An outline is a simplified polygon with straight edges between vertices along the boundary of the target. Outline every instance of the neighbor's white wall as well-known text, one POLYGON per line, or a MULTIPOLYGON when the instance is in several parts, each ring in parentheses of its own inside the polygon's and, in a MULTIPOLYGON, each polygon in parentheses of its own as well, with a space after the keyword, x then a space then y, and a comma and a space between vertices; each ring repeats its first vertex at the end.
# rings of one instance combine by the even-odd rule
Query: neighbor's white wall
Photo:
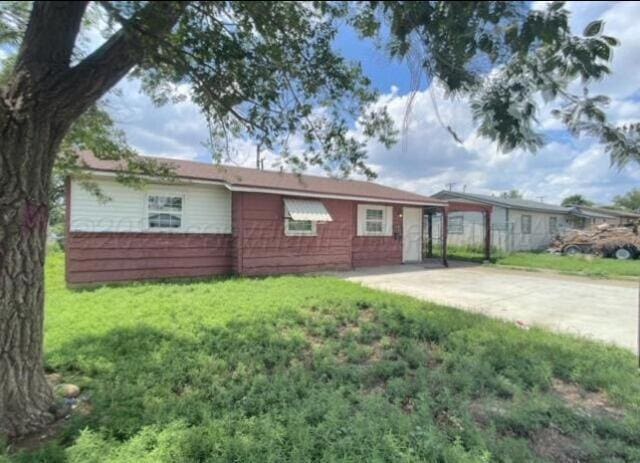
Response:
MULTIPOLYGON (((566 214, 553 214, 510 209, 494 206, 491 219, 492 229, 492 246, 505 251, 520 251, 544 249, 549 246, 554 237, 549 228, 549 217, 558 217, 558 231, 569 227, 566 214), (527 235, 522 234, 521 225, 521 215, 530 215, 532 219, 532 233, 527 235)), ((464 232, 461 234, 449 233, 447 241, 451 245, 463 245, 484 246, 484 224, 483 215, 478 212, 460 212, 450 214, 449 218, 463 216, 464 232)), ((440 225, 439 220, 434 220, 434 238, 439 240, 440 225)))
POLYGON ((557 217, 558 221, 558 230, 561 231, 568 227, 567 218, 567 214, 555 214, 515 210, 511 209, 509 212, 509 223, 513 224, 512 239, 510 250, 514 251, 539 250, 547 248, 554 239, 554 234, 549 230, 549 217, 557 217), (522 234, 522 215, 527 215, 531 216, 532 220, 531 234, 522 234))
POLYGON ((118 183, 113 179, 104 178, 96 181, 101 191, 112 199, 104 204, 99 201, 76 181, 71 180, 70 231, 106 232, 207 233, 231 233, 231 192, 219 185, 204 185, 182 184, 171 185, 155 184, 149 185, 143 190, 134 189, 118 183), (175 195, 184 196, 183 205, 182 228, 167 230, 148 229, 146 207, 148 194, 175 195))

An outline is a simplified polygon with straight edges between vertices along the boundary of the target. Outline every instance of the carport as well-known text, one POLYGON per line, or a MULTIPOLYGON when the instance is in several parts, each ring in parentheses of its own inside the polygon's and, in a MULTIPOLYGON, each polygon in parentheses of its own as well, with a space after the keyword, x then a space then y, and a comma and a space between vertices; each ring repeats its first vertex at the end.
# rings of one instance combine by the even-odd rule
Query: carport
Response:
POLYGON ((424 233, 424 240, 427 244, 423 254, 423 258, 434 258, 433 235, 434 235, 433 220, 434 216, 441 215, 440 225, 441 247, 442 263, 446 268, 448 265, 447 248, 448 218, 449 214, 455 212, 478 212, 482 214, 484 225, 484 254, 485 260, 489 261, 491 257, 491 215, 493 208, 491 205, 462 201, 447 201, 447 206, 443 207, 433 206, 424 208, 424 215, 426 226, 423 227, 424 233))

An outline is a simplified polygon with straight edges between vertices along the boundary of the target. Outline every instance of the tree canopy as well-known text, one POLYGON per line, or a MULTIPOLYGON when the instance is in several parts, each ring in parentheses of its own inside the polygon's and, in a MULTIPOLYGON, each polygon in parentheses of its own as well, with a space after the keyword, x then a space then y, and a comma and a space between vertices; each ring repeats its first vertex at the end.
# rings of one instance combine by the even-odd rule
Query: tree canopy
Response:
POLYGON ((512 190, 504 192, 501 195, 502 198, 507 199, 522 199, 523 195, 520 191, 516 189, 512 189, 512 190))
MULTIPOLYGON (((572 134, 596 137, 617 167, 640 159, 638 125, 616 126, 606 118, 607 96, 589 94, 587 86, 610 73, 609 64, 618 41, 605 33, 602 20, 591 22, 580 35, 570 31, 568 11, 562 2, 553 2, 545 10, 533 10, 521 2, 489 2, 469 3, 447 2, 166 2, 163 6, 140 2, 97 2, 82 15, 83 27, 98 29, 111 35, 108 42, 90 54, 85 52, 86 43, 73 42, 73 78, 82 79, 95 61, 108 57, 126 56, 133 73, 156 104, 165 104, 181 97, 177 89, 186 83, 210 127, 213 157, 220 162, 232 138, 250 139, 279 154, 284 164, 296 170, 315 164, 341 176, 359 172, 374 177, 366 162, 366 143, 372 137, 388 145, 394 142, 398 135, 384 108, 374 105, 377 95, 358 63, 348 62, 332 46, 340 27, 354 27, 364 39, 373 37, 390 58, 408 62, 416 76, 416 90, 421 84, 442 86, 449 95, 468 98, 480 135, 495 141, 504 152, 520 147, 535 152, 546 140, 537 120, 541 102, 556 102, 555 114, 572 134), (582 83, 583 92, 576 94, 569 92, 576 79, 582 83)), ((14 44, 16 53, 28 23, 29 4, 24 2, 1 2, 0 42, 14 44)), ((133 163, 132 151, 118 143, 108 146, 85 140, 81 144, 108 158, 121 157, 133 163)), ((137 164, 132 171, 152 173, 157 166, 137 164)), ((100 71, 107 76, 109 63, 104 62, 100 71)))
POLYGON ((616 196, 614 198, 614 206, 630 211, 636 212, 640 211, 640 188, 635 188, 625 194, 616 196))
POLYGON ((595 204, 589 200, 581 194, 574 194, 564 198, 561 203, 562 206, 567 207, 576 205, 578 206, 582 205, 583 206, 592 206, 595 204))

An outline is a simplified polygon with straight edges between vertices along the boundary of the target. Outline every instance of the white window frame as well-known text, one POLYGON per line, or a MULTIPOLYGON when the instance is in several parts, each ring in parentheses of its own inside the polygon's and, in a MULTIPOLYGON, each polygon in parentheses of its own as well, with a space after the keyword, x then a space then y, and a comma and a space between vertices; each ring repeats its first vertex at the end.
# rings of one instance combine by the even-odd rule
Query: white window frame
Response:
POLYGON ((549 224, 549 230, 550 234, 557 234, 559 230, 559 226, 558 217, 556 216, 550 216, 548 220, 549 224), (551 225, 552 221, 555 221, 555 227, 552 227, 551 225))
POLYGON ((317 236, 317 221, 296 221, 289 218, 285 218, 284 231, 286 236, 317 236), (311 230, 292 230, 289 228, 291 223, 295 223, 296 222, 311 222, 311 230))
POLYGON ((148 192, 144 198, 145 204, 144 206, 145 214, 144 218, 145 222, 145 229, 149 231, 157 232, 177 232, 185 230, 185 211, 186 199, 185 194, 181 193, 165 192, 148 192), (152 197, 160 197, 181 198, 181 209, 179 212, 173 211, 168 211, 154 210, 149 208, 149 199, 152 197), (151 227, 149 221, 149 215, 152 213, 166 213, 180 216, 180 227, 151 227))
POLYGON ((364 211, 362 219, 363 220, 362 231, 363 236, 386 236, 387 217, 386 216, 387 210, 387 206, 368 205, 364 205, 364 211), (379 211, 382 213, 381 219, 367 219, 367 214, 368 210, 379 211), (367 223, 370 222, 381 223, 381 231, 371 231, 367 230, 367 223))
POLYGON ((533 226, 532 220, 532 216, 527 214, 528 215, 521 215, 521 233, 524 235, 531 235, 532 233, 532 224, 533 226), (528 230, 525 230, 524 224, 525 220, 525 218, 528 218, 528 222, 529 222, 528 226, 528 230))
POLYGON ((448 233, 450 234, 454 234, 459 235, 464 234, 464 216, 452 216, 454 217, 449 217, 448 222, 448 233), (460 223, 456 226, 459 228, 454 228, 453 223, 453 221, 457 221, 458 219, 460 223))

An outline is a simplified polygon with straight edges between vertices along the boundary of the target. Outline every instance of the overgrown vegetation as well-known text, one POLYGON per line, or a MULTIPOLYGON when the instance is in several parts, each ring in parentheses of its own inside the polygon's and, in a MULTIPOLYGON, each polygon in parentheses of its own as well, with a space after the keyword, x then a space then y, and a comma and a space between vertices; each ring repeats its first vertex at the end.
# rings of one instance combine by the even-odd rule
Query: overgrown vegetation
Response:
POLYGON ((468 462, 491 461, 636 461, 640 458, 640 381, 631 352, 537 330, 526 331, 484 317, 373 290, 329 277, 285 277, 258 279, 237 279, 184 283, 153 283, 70 291, 63 284, 63 253, 54 252, 47 261, 46 358, 48 371, 56 371, 91 395, 91 414, 74 414, 60 438, 40 449, 0 456, 0 462, 96 462, 291 461, 468 462))

